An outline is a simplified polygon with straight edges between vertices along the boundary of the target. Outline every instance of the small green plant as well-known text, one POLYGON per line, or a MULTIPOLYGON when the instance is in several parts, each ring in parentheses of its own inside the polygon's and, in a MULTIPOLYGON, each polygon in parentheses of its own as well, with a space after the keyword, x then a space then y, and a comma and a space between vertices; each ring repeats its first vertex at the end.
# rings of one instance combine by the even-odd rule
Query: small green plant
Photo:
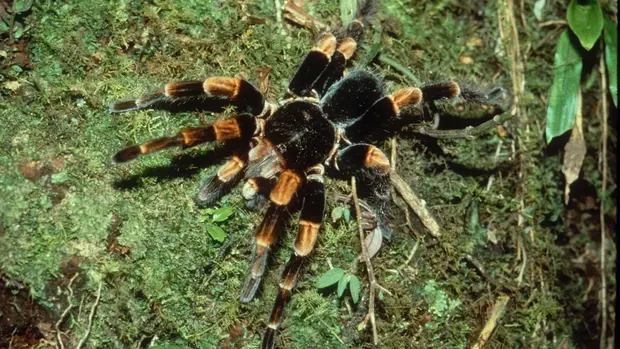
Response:
POLYGON ((457 299, 450 299, 447 293, 436 286, 438 286, 435 280, 430 280, 426 282, 422 292, 424 299, 428 306, 428 312, 434 316, 436 321, 426 323, 426 327, 432 329, 437 328, 438 324, 448 319, 462 303, 457 299))
POLYGON ((32 0, 14 0, 10 6, 8 1, 4 6, 0 1, 0 81, 5 81, 2 85, 3 90, 12 91, 19 89, 21 85, 17 78, 24 68, 29 67, 28 56, 25 47, 24 33, 30 28, 22 23, 26 14, 32 8, 32 0))
POLYGON ((348 285, 352 300, 355 304, 359 301, 360 287, 360 280, 356 276, 345 270, 340 268, 332 268, 320 277, 316 284, 317 288, 321 289, 329 287, 338 283, 337 290, 338 297, 342 297, 348 285))
POLYGON ((334 207, 331 214, 332 220, 334 223, 338 220, 342 218, 344 218, 346 222, 350 221, 350 210, 348 206, 347 206, 341 205, 343 206, 338 206, 334 207))
POLYGON ((203 210, 204 214, 199 217, 199 221, 202 223, 206 223, 205 227, 210 236, 215 240, 219 242, 223 242, 226 237, 226 232, 217 224, 225 221, 234 213, 232 207, 228 206, 225 206, 217 209, 209 208, 203 210))
MULTIPOLYGON (((554 59, 553 83, 549 93, 549 101, 547 110, 545 135, 547 142, 572 130, 570 137, 564 148, 563 172, 566 179, 564 201, 568 205, 571 184, 578 179, 587 152, 583 127, 583 117, 588 115, 584 111, 582 91, 589 89, 596 80, 596 65, 584 64, 585 60, 600 59, 601 90, 603 94, 600 102, 606 104, 606 94, 609 90, 613 104, 617 106, 617 25, 603 10, 596 0, 572 0, 567 9, 567 21, 569 28, 565 29, 558 41, 554 59), (589 70, 584 71, 584 66, 589 70)), ((604 120, 608 112, 604 111, 604 120)), ((602 109, 606 110, 607 104, 602 109)))
POLYGON ((32 6, 32 0, 14 0, 12 6, 6 9, 6 11, 0 11, 0 34, 8 33, 9 36, 12 42, 13 41, 20 39, 26 29, 22 23, 17 20, 21 15, 29 10, 32 6))
POLYGON ((558 41, 554 61, 554 77, 549 96, 549 103, 547 111, 546 138, 548 142, 572 129, 577 115, 580 111, 580 98, 583 61, 586 52, 592 49, 602 36, 604 48, 601 53, 605 55, 605 62, 609 79, 609 89, 613 102, 617 107, 617 26, 608 15, 604 14, 600 6, 596 0, 588 0, 584 1, 572 0, 567 10, 567 20, 569 27, 561 35, 558 41), (571 32, 575 35, 579 42, 577 43, 571 40, 571 32))

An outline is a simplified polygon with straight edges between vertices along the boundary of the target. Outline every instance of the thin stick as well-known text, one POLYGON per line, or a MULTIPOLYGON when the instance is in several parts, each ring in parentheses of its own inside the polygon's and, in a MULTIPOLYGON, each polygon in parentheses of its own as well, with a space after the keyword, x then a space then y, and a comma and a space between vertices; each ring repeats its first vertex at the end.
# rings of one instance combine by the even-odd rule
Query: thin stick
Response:
POLYGON ((451 130, 439 130, 426 126, 420 128, 414 131, 415 132, 439 139, 473 139, 477 136, 496 126, 501 125, 506 121, 513 117, 508 113, 503 114, 494 116, 492 119, 474 127, 470 126, 463 129, 451 130))
POLYGON ((66 316, 73 307, 72 302, 73 295, 72 284, 79 274, 80 273, 75 273, 73 277, 69 281, 67 288, 68 288, 69 294, 67 297, 68 305, 61 315, 59 319, 55 324, 55 326, 57 337, 58 344, 61 349, 64 349, 64 344, 61 337, 62 333, 59 328, 63 321, 66 316))
POLYGON ((14 336, 17 330, 17 327, 15 327, 11 335, 10 342, 9 340, 9 345, 8 349, 11 349, 12 348, 12 344, 14 339, 14 336))
POLYGON ((397 268, 400 270, 408 266, 409 262, 410 263, 418 249, 420 244, 420 238, 418 238, 415 244, 406 261, 400 266, 397 268))
POLYGON ((554 25, 565 26, 568 24, 566 20, 551 20, 549 21, 543 22, 537 25, 540 28, 547 26, 554 25))
POLYGON ((602 196, 600 199, 600 214, 601 236, 600 258, 601 278, 601 308, 602 318, 600 340, 600 349, 604 349, 606 345, 607 313, 606 276, 606 238, 605 215, 605 201, 607 178, 607 120, 608 116, 607 103, 607 87, 606 68, 604 59, 604 55, 601 55, 600 62, 601 86, 602 112, 602 132, 601 137, 602 149, 600 157, 602 158, 602 186, 601 190, 602 196))
MULTIPOLYGON (((521 254, 523 258, 522 267, 521 265, 519 276, 518 274, 517 282, 517 286, 520 287, 522 282, 523 282, 523 278, 525 270, 527 263, 527 255, 524 243, 521 243, 517 245, 519 245, 521 254)), ((519 236, 519 242, 521 238, 519 236)))
POLYGON ((506 284, 502 284, 491 277, 486 271, 486 269, 481 262, 469 254, 465 254, 465 259, 472 264, 489 283, 498 288, 503 290, 505 292, 510 293, 514 293, 517 291, 512 285, 506 284))
POLYGON ((397 140, 396 136, 395 136, 391 138, 391 149, 390 162, 390 166, 392 171, 395 171, 396 167, 396 163, 397 153, 396 151, 397 147, 397 140))
POLYGON ((403 198, 404 200, 412 209, 420 219, 424 225, 435 238, 441 236, 439 226, 435 219, 431 215, 426 207, 426 203, 418 198, 405 181, 395 172, 391 170, 390 175, 391 182, 398 192, 403 198))
POLYGON ((521 181, 519 188, 517 188, 517 195, 519 203, 519 213, 517 225, 521 228, 524 224, 525 198, 527 177, 528 173, 527 170, 525 144, 529 140, 530 130, 529 121, 527 113, 523 113, 520 105, 524 91, 525 82, 524 69, 525 64, 521 56, 518 32, 515 21, 515 16, 513 6, 513 0, 500 0, 498 8, 498 28, 501 39, 506 43, 505 47, 508 55, 511 61, 511 75, 513 95, 513 107, 510 114, 518 118, 519 125, 525 136, 525 141, 522 136, 517 135, 517 140, 519 147, 519 177, 521 181))
POLYGON ((96 299, 91 309, 88 319, 88 325, 87 330, 85 334, 80 341, 77 346, 76 349, 80 349, 85 342, 89 335, 92 327, 92 323, 95 311, 100 299, 102 287, 102 281, 100 280, 99 282, 96 299))
MULTIPOLYGON (((368 276, 370 282, 369 299, 369 310, 367 315, 370 319, 373 333, 373 342, 376 346, 378 343, 378 338, 375 319, 374 304, 375 297, 374 276, 374 272, 364 240, 364 235, 362 226, 360 221, 358 218, 358 231, 361 244, 362 255, 366 264, 368 276)), ((356 217, 361 217, 361 212, 358 200, 357 194, 355 177, 351 177, 352 194, 356 213, 356 217)))
MULTIPOLYGON (((359 236, 362 248, 362 256, 365 262, 367 270, 370 285, 369 296, 369 309, 366 319, 370 318, 373 334, 373 341, 374 345, 378 345, 378 337, 375 318, 375 299, 376 287, 390 295, 392 295, 390 292, 378 284, 375 278, 373 269, 367 248, 364 241, 364 233, 361 221, 358 219, 358 228, 359 236)), ((361 216, 361 212, 357 194, 355 177, 351 177, 352 195, 356 213, 356 217, 362 217, 361 216)))
POLYGON ((286 0, 282 7, 283 13, 283 17, 288 20, 296 24, 307 28, 312 30, 317 29, 320 31, 324 31, 329 29, 329 26, 323 23, 314 17, 309 14, 304 8, 298 6, 293 2, 289 0, 286 0))
POLYGON ((505 312, 507 304, 510 299, 510 297, 506 295, 500 295, 495 304, 491 315, 480 334, 478 340, 470 349, 482 349, 486 343, 487 343, 505 312))

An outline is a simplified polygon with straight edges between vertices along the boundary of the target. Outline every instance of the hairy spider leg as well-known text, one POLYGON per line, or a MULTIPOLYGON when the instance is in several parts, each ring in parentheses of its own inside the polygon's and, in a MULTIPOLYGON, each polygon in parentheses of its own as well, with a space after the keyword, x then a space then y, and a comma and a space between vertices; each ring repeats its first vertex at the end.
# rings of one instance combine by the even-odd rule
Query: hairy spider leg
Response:
POLYGON ((357 45, 354 39, 348 37, 339 44, 331 59, 316 81, 312 85, 311 89, 315 91, 319 96, 323 96, 329 87, 335 82, 341 79, 344 74, 347 62, 353 55, 356 49, 357 45))
POLYGON ((361 186, 369 188, 377 194, 378 199, 384 200, 389 194, 389 180, 390 164, 388 158, 380 149, 373 145, 359 143, 350 145, 340 150, 337 155, 335 161, 335 167, 338 172, 337 176, 344 179, 348 179, 352 176, 356 177, 357 181, 361 186))
POLYGON ((354 39, 359 44, 362 40, 365 28, 367 28, 372 20, 376 18, 380 8, 380 0, 363 0, 358 2, 358 6, 352 22, 348 25, 344 27, 340 26, 330 31, 335 35, 339 42, 341 42, 343 38, 350 37, 354 39))
POLYGON ((422 103, 428 103, 434 101, 446 99, 461 98, 467 101, 483 104, 489 103, 501 97, 505 91, 501 88, 496 88, 490 91, 485 92, 479 88, 467 84, 459 83, 452 81, 447 81, 443 82, 435 83, 421 87, 422 95, 422 103))
POLYGON ((286 170, 281 173, 275 186, 270 194, 271 203, 264 218, 255 235, 255 247, 251 270, 249 275, 242 289, 240 298, 241 302, 250 302, 254 297, 262 279, 269 254, 272 247, 277 240, 283 221, 283 213, 293 197, 303 183, 302 177, 298 174, 291 170, 286 170))
MULTIPOLYGON (((273 191, 274 183, 280 182, 275 177, 283 171, 284 162, 270 141, 262 137, 255 137, 253 141, 253 147, 250 151, 248 157, 249 162, 246 172, 247 180, 242 192, 245 199, 249 201, 254 200, 258 194, 267 196, 273 191)), ((240 296, 241 302, 248 302, 253 299, 262 279, 270 250, 277 240, 283 221, 283 214, 285 206, 272 202, 269 207, 265 216, 255 235, 255 241, 254 252, 251 270, 241 291, 240 296)), ((290 174, 281 173, 286 177, 290 178, 290 174)))
POLYGON ((249 302, 254 298, 262 279, 267 262, 268 257, 271 250, 277 241, 279 234, 283 227, 285 211, 285 207, 272 203, 268 208, 266 213, 262 221, 255 234, 255 245, 250 272, 240 292, 240 301, 245 303, 249 302))
POLYGON ((176 136, 158 138, 141 144, 124 148, 114 155, 113 160, 118 163, 129 161, 139 156, 151 153, 156 151, 175 146, 182 146, 184 149, 208 142, 225 142, 233 140, 246 139, 250 139, 257 130, 257 123, 255 117, 249 114, 240 114, 233 117, 217 121, 210 125, 205 127, 183 128, 176 136))
POLYGON ((360 196, 369 199, 377 219, 377 227, 382 230, 382 235, 389 239, 392 233, 390 229, 385 225, 386 221, 386 212, 391 199, 390 170, 390 164, 386 155, 378 148, 373 145, 358 143, 346 147, 339 151, 335 159, 335 168, 337 172, 335 176, 348 181, 353 175, 356 179, 357 187, 360 196))
POLYGON ((323 219, 325 207, 325 194, 323 176, 323 167, 319 165, 310 170, 304 187, 304 192, 303 205, 300 214, 299 230, 294 245, 294 251, 283 271, 279 285, 279 290, 269 321, 267 328, 262 339, 261 349, 272 349, 275 345, 275 341, 278 329, 281 325, 284 308, 291 298, 293 290, 308 260, 310 254, 314 248, 323 219))
POLYGON ((238 183, 243 176, 243 171, 247 164, 247 153, 245 153, 245 157, 242 152, 236 152, 229 161, 220 167, 217 173, 205 179, 201 184, 198 190, 193 197, 195 203, 199 206, 204 207, 210 205, 227 193, 238 183))
POLYGON ((169 83, 162 89, 152 93, 145 94, 138 98, 122 100, 111 104, 109 108, 110 112, 122 112, 140 109, 172 109, 179 106, 195 104, 193 109, 220 112, 227 106, 235 106, 238 113, 247 113, 257 116, 264 114, 269 108, 263 95, 256 87, 246 80, 230 77, 211 77, 203 81, 184 81, 169 83))
POLYGON ((423 103, 429 103, 441 100, 458 98, 477 103, 490 103, 502 96, 505 90, 498 88, 486 93, 475 87, 453 81, 447 81, 424 86, 420 88, 410 87, 398 90, 392 94, 378 100, 358 119, 345 128, 345 135, 351 142, 374 142, 382 140, 392 132, 392 128, 400 122, 401 109, 407 106, 417 106, 423 103))
POLYGON ((328 65, 315 82, 312 87, 320 96, 324 96, 328 89, 336 82, 341 79, 344 75, 347 62, 351 59, 362 41, 365 28, 371 20, 376 14, 379 6, 378 1, 363 1, 358 8, 353 21, 344 28, 333 30, 332 33, 337 37, 338 46, 331 59, 328 65))
POLYGON ((355 19, 344 31, 341 35, 345 35, 344 39, 338 40, 338 45, 329 63, 312 86, 319 96, 324 96, 328 89, 336 82, 341 79, 344 75, 347 62, 352 58, 358 48, 359 42, 363 35, 364 25, 361 19, 355 19))
POLYGON ((305 57, 289 84, 288 93, 293 96, 302 97, 313 97, 312 86, 329 64, 337 46, 337 42, 336 38, 332 33, 326 32, 320 37, 315 46, 305 57))
POLYGON ((409 87, 397 91, 376 101, 361 117, 345 129, 345 134, 350 141, 355 142, 368 142, 380 140, 390 133, 390 126, 394 124, 399 117, 400 109, 406 106, 415 106, 420 104, 422 100, 422 92, 419 88, 409 87))

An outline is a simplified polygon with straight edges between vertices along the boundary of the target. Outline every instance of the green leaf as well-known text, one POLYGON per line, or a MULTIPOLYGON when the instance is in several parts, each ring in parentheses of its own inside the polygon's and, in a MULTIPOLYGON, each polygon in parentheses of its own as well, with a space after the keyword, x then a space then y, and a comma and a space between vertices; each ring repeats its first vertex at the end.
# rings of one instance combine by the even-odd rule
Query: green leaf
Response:
POLYGON ((67 172, 59 172, 61 173, 52 174, 51 177, 51 183, 54 184, 60 184, 68 181, 70 178, 67 172))
POLYGON ((212 222, 220 222, 224 221, 230 217, 233 213, 233 211, 231 207, 227 206, 226 207, 222 207, 216 210, 213 214, 212 222))
POLYGON ((331 214, 332 218, 332 221, 335 222, 342 217, 343 211, 343 207, 339 206, 333 209, 331 214))
POLYGON ((605 58, 609 79, 609 89, 615 106, 617 106, 618 91, 617 86, 617 42, 618 38, 616 25, 609 16, 605 16, 604 23, 605 58))
POLYGON ((345 221, 350 221, 350 209, 347 207, 343 207, 343 213, 345 221))
POLYGON ((13 13, 20 13, 28 11, 32 6, 32 0, 14 0, 12 9, 13 13))
POLYGON ((533 10, 535 16, 538 21, 541 21, 543 17, 543 11, 546 1, 547 0, 536 0, 533 10))
POLYGON ((565 30, 560 37, 557 47, 554 60, 554 74, 553 83, 550 91, 549 102, 546 118, 546 136, 547 142, 551 142, 552 139, 572 129, 576 112, 582 67, 582 59, 578 51, 571 42, 569 32, 565 30))
POLYGON ((349 274, 347 274, 339 280, 338 285, 337 291, 338 297, 342 297, 343 294, 350 279, 351 275, 349 274))
POLYGON ((603 14, 601 9, 596 0, 572 0, 568 7, 567 16, 568 23, 571 29, 576 35, 584 48, 589 51, 592 48, 599 37, 603 28, 603 14))
POLYGON ((353 21, 357 7, 357 1, 355 0, 340 0, 340 11, 341 21, 342 25, 346 25, 353 21))
POLYGON ((13 26, 13 38, 15 39, 19 39, 23 34, 24 29, 22 24, 19 22, 15 22, 13 26))
POLYGON ((351 294, 353 302, 356 303, 359 301, 360 287, 360 281, 355 275, 351 275, 351 278, 349 284, 351 294))
POLYGON ((226 238, 226 234, 224 230, 218 226, 217 225, 209 224, 206 228, 211 237, 215 240, 219 242, 223 242, 226 238))
POLYGON ((8 32, 9 28, 8 24, 1 20, 0 21, 0 33, 8 32))
POLYGON ((317 282, 316 287, 320 289, 323 288, 330 286, 334 284, 340 280, 344 275, 346 271, 340 268, 333 268, 328 271, 322 276, 321 276, 317 282))

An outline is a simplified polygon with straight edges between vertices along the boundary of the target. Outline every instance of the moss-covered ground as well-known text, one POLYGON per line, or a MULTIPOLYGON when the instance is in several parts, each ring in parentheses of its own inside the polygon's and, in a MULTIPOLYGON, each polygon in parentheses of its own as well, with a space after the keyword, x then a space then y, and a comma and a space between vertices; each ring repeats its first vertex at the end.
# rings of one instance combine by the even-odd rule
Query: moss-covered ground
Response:
MULTIPOLYGON (((108 114, 108 105, 116 100, 139 95, 168 81, 240 74, 257 83, 260 74, 269 71, 267 96, 277 101, 313 39, 309 30, 277 20, 276 0, 229 1, 192 0, 180 1, 39 1, 13 19, 24 27, 23 34, 0 36, 0 342, 0 347, 57 347, 74 348, 89 333, 84 348, 144 348, 155 345, 174 345, 190 348, 257 348, 275 295, 279 275, 290 254, 295 228, 291 223, 271 264, 259 297, 247 305, 237 301, 252 255, 252 236, 263 212, 245 209, 238 188, 212 208, 198 209, 191 198, 201 180, 216 170, 217 149, 166 150, 124 165, 111 164, 111 156, 122 147, 213 120, 213 114, 148 111, 108 114), (234 213, 223 222, 211 223, 213 211, 221 207, 231 207, 234 213), (215 241, 207 230, 208 223, 220 226, 226 233, 226 242, 215 241), (100 285, 100 300, 89 323, 100 285), (56 333, 56 322, 67 311, 56 333)), ((522 115, 474 140, 436 141, 402 131, 397 140, 396 169, 437 218, 443 233, 439 239, 427 234, 412 212, 409 225, 397 197, 390 216, 394 236, 372 260, 378 282, 394 295, 380 293, 376 305, 380 348, 467 348, 474 344, 501 294, 511 298, 487 348, 583 348, 597 345, 600 332, 600 274, 607 276, 610 337, 615 326, 615 136, 610 136, 610 191, 601 194, 601 176, 598 162, 601 124, 598 115, 599 78, 594 74, 584 94, 584 127, 588 149, 581 178, 574 184, 569 205, 563 204, 562 145, 546 145, 543 136, 547 94, 551 85, 554 48, 562 23, 541 26, 541 22, 563 19, 568 1, 546 1, 540 21, 534 15, 534 1, 515 2, 513 12, 523 57, 524 93, 518 106, 522 115), (600 272, 599 200, 607 201, 608 270, 600 272), (417 253, 405 264, 417 241, 417 253)), ((368 48, 357 59, 385 79, 388 90, 449 78, 485 86, 502 86, 513 94, 511 42, 499 29, 506 27, 505 7, 513 1, 384 1, 379 19, 365 42, 383 45, 379 57, 368 48)), ((373 348, 371 327, 359 326, 368 310, 368 282, 363 264, 355 261, 360 249, 355 220, 333 222, 328 218, 308 269, 288 307, 278 343, 280 348, 373 348), (362 284, 360 304, 316 288, 316 282, 330 267, 328 262, 358 275, 362 284)), ((325 23, 336 24, 340 19, 338 1, 305 1, 303 7, 325 23)), ((481 122, 458 116, 461 104, 444 106, 458 127, 481 122)), ((347 184, 331 181, 329 195, 350 193, 347 184)), ((0 12, 12 4, 0 0, 0 12)), ((390 154, 390 141, 381 146, 390 154)))

